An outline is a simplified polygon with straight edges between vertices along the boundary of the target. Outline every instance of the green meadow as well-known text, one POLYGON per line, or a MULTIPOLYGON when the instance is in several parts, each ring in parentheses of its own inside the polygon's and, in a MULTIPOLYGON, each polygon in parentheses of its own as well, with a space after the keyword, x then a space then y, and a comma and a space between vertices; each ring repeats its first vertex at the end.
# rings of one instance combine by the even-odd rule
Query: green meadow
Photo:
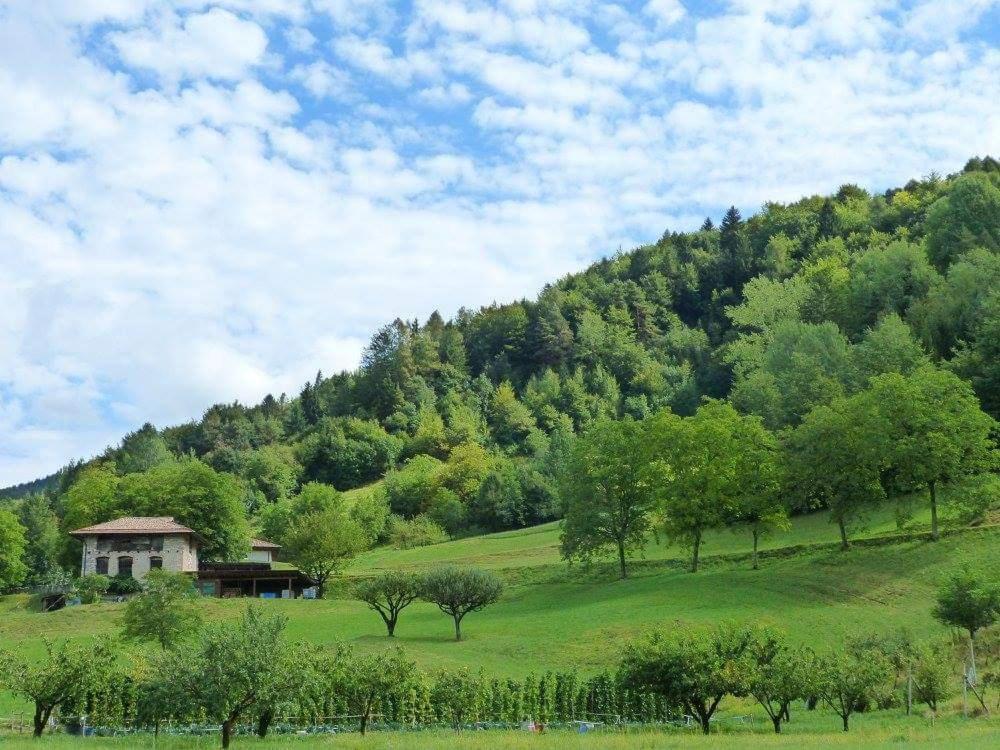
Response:
MULTIPOLYGON (((986 569, 1000 562, 1000 526, 954 529, 937 543, 926 541, 920 534, 898 535, 893 511, 886 509, 874 514, 849 551, 838 550, 835 530, 823 513, 795 518, 792 530, 765 539, 760 570, 751 570, 748 552, 749 535, 725 530, 714 533, 706 540, 703 567, 696 575, 686 572, 686 551, 663 543, 651 543, 626 580, 618 580, 611 564, 567 567, 558 557, 558 526, 553 524, 408 550, 377 549, 357 559, 326 601, 267 601, 261 605, 287 614, 289 637, 324 645, 346 640, 359 650, 378 650, 397 643, 426 670, 467 665, 500 676, 520 676, 552 670, 579 669, 583 674, 614 668, 623 643, 653 629, 688 624, 708 624, 727 619, 755 621, 785 628, 793 639, 821 649, 853 634, 906 628, 918 636, 944 636, 947 632, 930 614, 935 588, 947 570, 962 560, 986 569), (403 612, 395 639, 387 639, 380 618, 348 595, 351 578, 390 568, 418 569, 446 563, 492 567, 508 581, 502 602, 466 618, 463 642, 454 642, 451 621, 432 605, 418 602, 403 612)), ((35 611, 25 595, 0 598, 0 646, 28 654, 41 654, 45 639, 116 637, 121 604, 83 605, 47 614, 35 611)), ((205 599, 202 606, 208 619, 233 618, 246 601, 205 599)), ((0 717, 27 708, 8 694, 0 697, 0 717)), ((913 521, 919 530, 923 519, 919 514, 913 521)))

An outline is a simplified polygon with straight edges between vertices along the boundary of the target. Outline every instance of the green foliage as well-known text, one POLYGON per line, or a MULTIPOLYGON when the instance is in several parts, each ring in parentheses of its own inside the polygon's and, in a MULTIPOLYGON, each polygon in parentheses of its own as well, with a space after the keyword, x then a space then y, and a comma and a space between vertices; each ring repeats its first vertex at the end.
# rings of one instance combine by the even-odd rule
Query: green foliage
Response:
POLYGON ((192 528, 206 540, 200 552, 203 559, 240 560, 249 552, 250 529, 245 514, 243 503, 244 492, 237 478, 229 474, 217 472, 197 458, 184 458, 176 462, 160 465, 145 473, 128 475, 122 478, 115 488, 113 508, 108 508, 88 523, 109 520, 121 515, 152 516, 173 516, 177 522, 192 528))
POLYGON ((434 679, 430 696, 440 720, 449 723, 457 730, 478 717, 481 706, 481 698, 483 678, 482 674, 475 674, 466 669, 440 672, 434 679))
POLYGON ((18 586, 23 582, 29 571, 24 559, 27 544, 25 529, 21 524, 16 515, 7 509, 0 507, 0 592, 18 586))
POLYGON ((746 687, 747 691, 765 711, 772 722, 776 733, 781 733, 781 722, 788 719, 791 702, 808 697, 815 669, 815 658, 812 652, 803 648, 791 648, 784 634, 766 629, 761 629, 755 634, 746 651, 747 670, 746 687))
POLYGON ((317 584, 319 598, 323 597, 327 583, 331 577, 340 571, 347 562, 370 545, 372 541, 358 522, 352 518, 340 508, 330 508, 304 514, 296 519, 283 537, 283 554, 317 584))
POLYGON ((157 642, 163 649, 174 648, 197 630, 201 621, 200 610, 197 600, 197 594, 190 575, 185 573, 176 573, 160 570, 152 570, 146 575, 144 592, 128 601, 121 619, 122 637, 128 640, 157 642))
POLYGON ((948 649, 940 644, 921 644, 917 646, 912 668, 913 697, 918 701, 924 703, 936 714, 940 703, 955 694, 956 674, 954 662, 948 649))
POLYGON ((990 436, 997 423, 981 410, 971 387, 951 373, 927 365, 908 376, 889 374, 875 378, 870 389, 863 397, 870 410, 882 417, 871 429, 880 431, 890 444, 889 465, 893 481, 898 490, 909 491, 928 488, 931 502, 931 530, 933 538, 938 538, 938 525, 936 488, 941 484, 991 469, 996 464, 996 453, 990 436))
POLYGON ((44 656, 40 659, 26 660, 14 654, 0 659, 0 664, 3 668, 0 677, 0 684, 34 703, 33 732, 35 737, 41 736, 52 712, 64 708, 70 711, 77 706, 88 691, 102 683, 111 672, 115 659, 114 651, 109 643, 61 643, 57 645, 46 642, 44 656))
POLYGON ((968 566, 962 566, 953 571, 939 589, 933 612, 934 617, 943 624, 963 629, 969 633, 970 639, 974 639, 975 635, 978 631, 991 625, 1000 617, 1000 587, 997 582, 995 576, 985 577, 968 566))
POLYGON ((454 621, 456 640, 461 640, 461 622, 468 613, 478 611, 499 600, 503 592, 504 587, 501 579, 491 572, 477 569, 466 569, 454 567, 443 567, 431 571, 424 576, 421 587, 420 597, 437 605, 442 612, 452 617, 454 621))
POLYGON ((386 626, 389 637, 393 637, 399 614, 420 596, 422 585, 422 579, 415 574, 396 571, 390 571, 373 578, 362 580, 355 588, 355 596, 380 615, 386 626))
POLYGON ((957 178, 947 195, 937 200, 929 209, 926 219, 927 245, 931 260, 941 268, 946 268, 953 258, 974 247, 982 247, 995 252, 1000 250, 1000 188, 985 173, 973 172, 957 178))
POLYGON ((697 572, 700 547, 705 531, 740 516, 751 525, 755 542, 765 530, 783 525, 784 508, 779 500, 779 457, 777 441, 763 426, 760 419, 738 414, 730 404, 715 401, 704 404, 692 417, 681 418, 667 411, 652 417, 646 436, 646 448, 653 456, 645 472, 648 485, 654 488, 664 529, 670 539, 692 550, 691 572, 697 572))
POLYGON ((28 568, 28 575, 31 580, 58 566, 63 540, 59 527, 59 520, 47 496, 40 494, 29 494, 22 500, 17 508, 17 516, 25 531, 26 545, 24 555, 24 561, 28 568))
POLYGON ((651 517, 655 504, 655 495, 642 474, 645 463, 642 453, 646 440, 645 429, 641 423, 626 421, 598 421, 575 443, 561 479, 565 503, 560 542, 562 556, 568 560, 582 560, 585 564, 610 551, 616 552, 621 578, 627 577, 627 556, 643 547, 650 534, 651 517))
POLYGON ((127 574, 119 574, 109 578, 109 593, 121 596, 126 596, 139 593, 143 590, 142 583, 132 576, 127 574))
POLYGON ((151 423, 146 423, 137 431, 127 434, 123 439, 119 448, 112 453, 119 474, 127 474, 147 471, 157 466, 171 461, 175 458, 170 451, 165 440, 151 423))
POLYGON ((839 649, 824 655, 818 660, 816 677, 813 686, 820 698, 841 717, 844 731, 849 731, 849 717, 863 707, 876 703, 892 689, 894 676, 892 666, 886 658, 877 652, 856 653, 848 649, 839 649))
POLYGON ((90 575, 82 576, 75 581, 75 587, 83 604, 91 604, 99 602, 101 597, 109 591, 111 581, 107 575, 91 574, 90 575))
POLYGON ((746 695, 748 690, 745 657, 754 639, 753 630, 726 623, 711 630, 683 630, 655 634, 645 640, 626 647, 620 666, 621 679, 628 687, 652 692, 663 697, 669 705, 683 706, 687 713, 697 718, 705 734, 709 733, 711 719, 725 695, 746 695))
POLYGON ((228 747, 236 724, 242 717, 259 715, 263 711, 273 707, 283 694, 291 694, 302 680, 302 671, 293 667, 294 647, 282 638, 287 619, 279 615, 268 615, 259 607, 249 606, 236 623, 214 624, 205 627, 190 648, 171 652, 174 666, 169 670, 177 695, 190 699, 194 706, 208 718, 222 724, 222 747, 228 747))
POLYGON ((425 515, 419 515, 410 520, 395 516, 390 517, 388 524, 388 542, 397 549, 407 549, 441 543, 448 540, 448 534, 440 525, 425 515))
POLYGON ((393 465, 400 450, 400 440, 388 434, 378 423, 355 418, 334 418, 328 417, 318 424, 315 430, 302 443, 298 452, 298 458, 302 465, 304 479, 329 484, 341 490, 361 486, 382 477, 393 465))
POLYGON ((838 524, 843 550, 848 548, 848 527, 861 525, 867 511, 886 496, 881 474, 887 466, 890 449, 886 436, 877 423, 877 416, 863 397, 854 397, 847 399, 837 399, 828 406, 820 406, 809 413, 801 424, 786 437, 787 488, 801 507, 825 506, 830 509, 830 520, 838 524))

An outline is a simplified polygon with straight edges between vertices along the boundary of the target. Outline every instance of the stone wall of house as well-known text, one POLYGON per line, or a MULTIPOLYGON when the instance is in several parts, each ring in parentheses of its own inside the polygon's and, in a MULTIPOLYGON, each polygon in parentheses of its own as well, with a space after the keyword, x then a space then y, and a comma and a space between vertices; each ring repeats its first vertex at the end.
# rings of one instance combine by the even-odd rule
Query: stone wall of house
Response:
POLYGON ((107 575, 114 576, 119 573, 119 558, 130 557, 132 561, 132 574, 135 579, 143 580, 149 571, 151 558, 159 556, 162 560, 162 569, 173 572, 196 572, 198 568, 197 550, 187 535, 163 535, 162 550, 140 551, 117 549, 112 539, 109 549, 98 549, 97 536, 89 536, 84 539, 85 547, 82 555, 81 568, 81 575, 93 574, 97 572, 97 560, 101 557, 108 557, 108 568, 107 575))

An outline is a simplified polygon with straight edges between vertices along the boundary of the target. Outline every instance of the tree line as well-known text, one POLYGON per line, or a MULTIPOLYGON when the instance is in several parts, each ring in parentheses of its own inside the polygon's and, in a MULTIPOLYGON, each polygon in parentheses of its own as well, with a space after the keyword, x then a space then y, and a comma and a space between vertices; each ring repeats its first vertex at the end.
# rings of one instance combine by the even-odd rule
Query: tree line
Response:
POLYGON ((700 548, 706 531, 723 526, 744 527, 751 538, 753 567, 758 568, 758 543, 763 534, 789 526, 791 512, 824 507, 838 527, 843 549, 849 546, 848 529, 887 496, 900 499, 900 516, 910 515, 913 493, 926 492, 931 515, 930 538, 939 538, 939 488, 948 482, 961 488, 949 496, 964 521, 980 517, 1000 499, 1000 489, 995 474, 999 459, 993 438, 997 423, 981 409, 971 386, 950 372, 926 364, 908 375, 891 373, 875 377, 865 389, 808 411, 797 426, 773 434, 758 415, 740 414, 730 402, 708 401, 687 418, 666 410, 639 420, 608 420, 596 423, 576 440, 565 471, 561 547, 564 558, 586 562, 609 553, 617 558, 621 578, 628 576, 627 558, 641 551, 656 531, 691 551, 691 572, 698 570, 700 548))

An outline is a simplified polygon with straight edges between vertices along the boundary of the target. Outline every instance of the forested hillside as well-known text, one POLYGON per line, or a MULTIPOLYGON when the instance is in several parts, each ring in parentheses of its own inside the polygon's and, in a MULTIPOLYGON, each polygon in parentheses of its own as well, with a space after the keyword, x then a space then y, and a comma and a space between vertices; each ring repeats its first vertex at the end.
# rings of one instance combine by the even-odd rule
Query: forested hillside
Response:
POLYGON ((692 415, 705 398, 726 400, 741 414, 758 415, 762 428, 784 440, 812 411, 863 391, 886 372, 908 375, 925 366, 953 373, 970 385, 986 413, 1000 418, 1000 162, 975 158, 954 176, 931 175, 875 196, 852 184, 790 204, 769 203, 748 219, 733 207, 716 223, 709 217, 698 232, 665 232, 657 242, 615 255, 545 287, 536 298, 459 312, 451 321, 434 312, 424 321, 392 321, 374 334, 357 371, 317 377, 294 396, 268 395, 258 405, 222 404, 210 408, 199 421, 158 429, 148 424, 89 462, 67 466, 55 487, 17 503, 18 520, 26 529, 26 566, 35 577, 61 560, 68 567, 77 556, 61 531, 127 514, 175 515, 209 538, 209 554, 224 557, 240 553, 252 532, 294 545, 295 518, 326 508, 338 492, 385 480, 336 507, 371 540, 391 538, 403 544, 534 524, 562 516, 560 490, 576 437, 598 420, 640 419, 666 409, 679 416, 692 415))

